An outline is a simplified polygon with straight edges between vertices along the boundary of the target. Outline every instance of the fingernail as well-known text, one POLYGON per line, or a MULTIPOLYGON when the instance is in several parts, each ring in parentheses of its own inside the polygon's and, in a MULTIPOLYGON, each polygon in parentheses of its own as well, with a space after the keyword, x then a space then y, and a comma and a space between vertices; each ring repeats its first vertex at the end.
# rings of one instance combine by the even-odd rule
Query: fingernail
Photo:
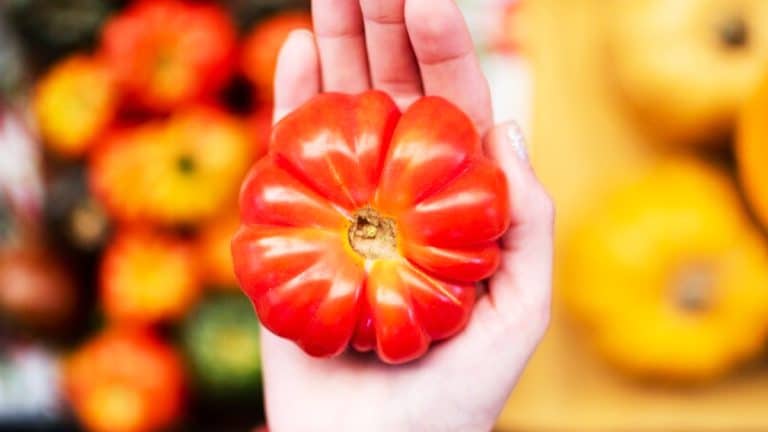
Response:
POLYGON ((512 147, 519 159, 528 162, 528 155, 525 137, 521 129, 517 123, 511 122, 508 126, 506 132, 507 137, 512 147))

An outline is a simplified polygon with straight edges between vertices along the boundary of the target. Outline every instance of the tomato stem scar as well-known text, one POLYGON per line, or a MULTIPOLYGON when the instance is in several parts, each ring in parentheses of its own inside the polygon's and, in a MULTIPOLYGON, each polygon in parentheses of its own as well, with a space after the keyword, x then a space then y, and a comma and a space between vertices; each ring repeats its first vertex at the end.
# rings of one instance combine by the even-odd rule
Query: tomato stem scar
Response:
POLYGON ((364 207, 356 212, 352 217, 351 224, 348 230, 348 240, 350 245, 358 254, 367 259, 390 258, 397 255, 397 242, 396 225, 393 219, 382 216, 374 209, 370 207, 364 207))
POLYGON ((675 302, 683 311, 693 313, 705 311, 711 307, 714 288, 714 280, 715 276, 712 269, 708 266, 699 264, 684 268, 673 283, 673 287, 675 302))

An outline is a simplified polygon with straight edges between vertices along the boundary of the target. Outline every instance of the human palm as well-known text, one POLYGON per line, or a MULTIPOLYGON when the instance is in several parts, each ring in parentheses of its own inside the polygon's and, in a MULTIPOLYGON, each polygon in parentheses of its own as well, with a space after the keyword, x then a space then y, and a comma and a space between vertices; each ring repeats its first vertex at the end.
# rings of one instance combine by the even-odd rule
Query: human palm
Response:
POLYGON ((423 95, 440 95, 466 111, 485 138, 487 154, 496 159, 508 177, 513 225, 502 240, 502 262, 499 271, 488 283, 488 291, 477 303, 467 327, 455 337, 435 345, 422 359, 400 366, 385 365, 369 355, 347 354, 327 360, 309 357, 289 341, 282 340, 265 329, 262 344, 267 415, 271 431, 476 431, 489 430, 548 324, 551 277, 553 205, 527 163, 518 130, 511 124, 493 127, 489 90, 476 58, 462 15, 452 0, 313 0, 314 34, 303 30, 292 33, 281 52, 275 80, 275 117, 276 121, 321 91, 356 93, 372 88, 388 92, 402 109, 423 95))

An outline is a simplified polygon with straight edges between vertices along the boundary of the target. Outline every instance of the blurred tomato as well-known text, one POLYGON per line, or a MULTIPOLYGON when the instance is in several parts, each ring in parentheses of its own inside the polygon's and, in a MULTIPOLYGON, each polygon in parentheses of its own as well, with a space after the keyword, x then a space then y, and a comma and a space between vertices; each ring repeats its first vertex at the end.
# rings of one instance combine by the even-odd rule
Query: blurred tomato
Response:
POLYGON ((33 330, 47 332, 55 332, 65 329, 73 318, 77 302, 76 285, 72 275, 65 265, 42 246, 31 248, 12 248, 0 250, 0 315, 14 323, 33 330))
POLYGON ((120 82, 139 105, 155 110, 166 110, 211 94, 221 89, 230 76, 233 68, 236 45, 236 32, 230 18, 225 11, 215 4, 177 0, 142 0, 133 4, 110 20, 103 29, 101 50, 120 82))
POLYGON ((239 225, 239 219, 237 211, 233 210, 222 215, 202 225, 198 234, 198 255, 201 260, 204 282, 218 288, 238 290, 238 284, 234 272, 230 246, 232 238, 236 232, 239 225))
POLYGON ((181 318, 197 300, 200 290, 197 267, 193 248, 185 241, 170 235, 134 228, 124 228, 113 240, 104 254, 100 272, 101 301, 107 318, 115 321, 137 323, 150 323, 181 318))
POLYGON ((241 68, 250 81, 256 86, 259 98, 266 101, 271 101, 273 96, 273 83, 275 69, 280 48, 292 31, 299 29, 311 29, 312 23, 310 13, 301 11, 294 11, 280 13, 257 24, 246 37, 241 56, 241 68))
POLYGON ((96 336, 72 354, 65 364, 64 371, 65 390, 77 416, 87 430, 97 432, 146 432, 166 428, 175 422, 181 415, 185 386, 181 360, 171 348, 147 330, 112 328, 96 336))
POLYGON ((92 189, 105 205, 109 213, 120 220, 144 220, 169 224, 195 224, 212 217, 235 201, 239 185, 252 159, 252 151, 245 126, 241 121, 222 111, 211 107, 195 106, 178 111, 169 118, 114 132, 94 153, 91 159, 90 184, 92 189))
POLYGON ((268 152, 269 141, 272 128, 273 110, 271 104, 264 104, 249 115, 247 120, 247 124, 250 134, 255 158, 259 158, 268 152))
POLYGON ((113 118, 119 101, 118 90, 112 75, 103 62, 95 58, 82 55, 74 55, 53 66, 38 83, 34 97, 34 107, 40 132, 46 147, 61 157, 77 157, 82 155, 113 118))

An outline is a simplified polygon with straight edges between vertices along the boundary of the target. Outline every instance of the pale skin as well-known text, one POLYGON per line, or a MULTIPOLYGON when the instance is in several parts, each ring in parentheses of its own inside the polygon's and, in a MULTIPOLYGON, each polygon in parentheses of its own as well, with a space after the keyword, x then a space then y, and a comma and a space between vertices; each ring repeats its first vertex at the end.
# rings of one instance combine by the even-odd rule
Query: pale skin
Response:
POLYGON ((549 322, 554 205, 510 135, 511 124, 493 125, 489 88, 480 68, 463 17, 452 0, 312 0, 314 34, 307 31, 293 32, 281 50, 275 81, 275 122, 319 92, 358 93, 372 88, 390 93, 402 110, 422 95, 439 95, 452 101, 470 116, 484 138, 486 152, 498 162, 507 175, 512 206, 512 227, 502 240, 503 258, 499 271, 488 281, 488 293, 479 299, 466 328, 454 338, 436 345, 421 359, 397 367, 380 363, 374 356, 346 354, 328 360, 308 357, 297 346, 264 330, 262 343, 267 419, 271 432, 296 431, 490 431, 549 322))

